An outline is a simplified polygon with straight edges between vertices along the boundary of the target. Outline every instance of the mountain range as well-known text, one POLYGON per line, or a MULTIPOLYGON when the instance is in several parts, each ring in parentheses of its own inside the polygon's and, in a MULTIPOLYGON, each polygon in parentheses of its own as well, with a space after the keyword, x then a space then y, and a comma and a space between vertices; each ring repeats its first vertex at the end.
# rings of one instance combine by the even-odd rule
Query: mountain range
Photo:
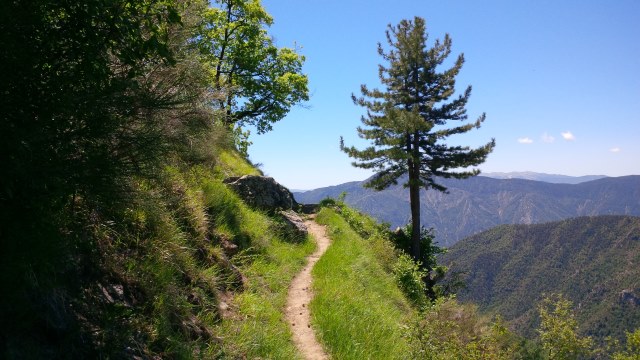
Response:
POLYGON ((454 245, 439 260, 454 272, 463 272, 466 288, 456 293, 459 300, 476 302, 482 310, 500 314, 522 335, 531 337, 537 325, 537 306, 545 295, 561 293, 573 302, 581 332, 594 336, 600 343, 608 336, 623 340, 625 331, 633 331, 640 326, 640 218, 625 216, 596 216, 574 218, 550 223, 527 225, 502 225, 467 238, 454 245))
POLYGON ((571 176, 556 174, 550 174, 525 171, 523 172, 494 172, 482 173, 482 176, 499 179, 522 179, 547 182, 552 183, 557 183, 576 184, 588 181, 597 180, 608 176, 602 175, 571 176))
MULTIPOLYGON (((618 177, 607 177, 575 184, 546 182, 514 178, 502 179, 479 176, 463 180, 451 179, 440 179, 440 183, 448 188, 447 194, 433 190, 421 190, 421 221, 423 226, 434 227, 438 243, 447 247, 466 237, 502 224, 532 224, 559 220, 581 216, 610 215, 640 215, 640 175, 618 177)), ((363 187, 365 181, 352 182, 293 194, 299 203, 316 203, 327 197, 337 198, 342 193, 346 193, 345 202, 350 205, 394 227, 406 225, 410 219, 409 195, 400 178, 399 183, 379 192, 363 187)))

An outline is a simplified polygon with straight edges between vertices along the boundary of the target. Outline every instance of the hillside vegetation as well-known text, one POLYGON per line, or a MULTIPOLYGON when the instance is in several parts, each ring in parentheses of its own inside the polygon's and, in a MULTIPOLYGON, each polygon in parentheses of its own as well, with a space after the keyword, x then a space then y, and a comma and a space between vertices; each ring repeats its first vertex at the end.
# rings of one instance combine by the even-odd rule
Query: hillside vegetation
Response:
POLYGON ((315 296, 311 304, 314 324, 318 327, 320 340, 325 344, 335 359, 360 359, 364 358, 397 359, 404 358, 409 350, 409 343, 403 335, 403 328, 417 315, 399 289, 390 268, 393 264, 387 262, 395 260, 392 247, 385 239, 373 236, 365 240, 357 234, 336 211, 325 207, 317 216, 318 223, 327 225, 333 243, 313 269, 315 296), (381 263, 381 257, 386 257, 386 263, 381 263))
POLYGON ((249 208, 222 182, 225 177, 260 173, 246 159, 247 131, 241 127, 252 124, 265 133, 297 103, 307 98, 306 76, 300 72, 304 58, 291 49, 277 48, 266 30, 273 21, 258 1, 131 0, 126 2, 92 1, 45 1, 16 1, 2 3, 0 42, 5 47, 0 56, 0 158, 0 289, 0 358, 14 359, 97 358, 137 358, 296 357, 281 310, 289 281, 313 247, 312 241, 297 242, 283 229, 278 218, 249 208), (249 49, 237 46, 252 41, 249 49))
MULTIPOLYGON (((247 158, 248 124, 261 133, 267 132, 297 104, 308 98, 307 77, 300 71, 305 58, 292 49, 278 48, 266 31, 274 21, 257 0, 223 0, 37 1, 3 2, 0 13, 0 95, 0 290, 0 359, 299 359, 284 312, 289 285, 315 247, 314 240, 287 227, 277 209, 259 210, 248 205, 225 181, 230 177, 262 174, 247 158)), ((340 201, 325 201, 317 220, 327 225, 334 244, 314 269, 316 298, 311 304, 314 328, 332 358, 367 358, 484 359, 531 358, 545 349, 562 350, 566 343, 526 342, 506 330, 501 321, 479 313, 477 307, 443 296, 432 303, 424 292, 426 273, 401 250, 395 233, 340 201)), ((565 302, 558 302, 562 314, 549 310, 543 334, 555 340, 556 324, 574 326, 565 302)), ((640 332, 635 332, 627 344, 631 357, 640 349, 640 332)), ((638 259, 611 254, 628 260, 631 274, 638 259)), ((567 331, 579 344, 591 342, 567 331)), ((634 286, 624 299, 636 299, 634 286)), ((610 275, 622 267, 603 267, 610 275)), ((635 220, 627 220, 637 235, 635 220)))
POLYGON ((581 333, 592 336, 601 342, 608 336, 622 340, 626 331, 632 331, 640 326, 640 218, 621 216, 598 216, 574 218, 558 222, 530 225, 503 225, 470 237, 453 246, 441 260, 454 271, 465 271, 466 288, 458 293, 460 300, 476 302, 482 310, 500 314, 521 334, 532 336, 538 323, 536 306, 546 294, 562 293, 577 306, 577 317, 581 333))
MULTIPOLYGON (((613 215, 625 215, 640 216, 640 176, 628 176, 613 178, 606 178, 575 184, 555 184, 544 182, 519 179, 496 179, 480 176, 463 180, 441 179, 442 184, 448 188, 448 195, 434 190, 421 190, 420 197, 422 224, 427 227, 433 227, 438 241, 441 245, 449 246, 466 237, 502 224, 528 224, 560 220, 578 216, 613 215)), ((409 194, 407 189, 400 185, 392 186, 382 191, 363 188, 364 180, 294 194, 300 203, 316 203, 326 197, 337 198, 341 193, 346 192, 345 202, 350 205, 394 227, 406 225, 410 220, 409 194)))

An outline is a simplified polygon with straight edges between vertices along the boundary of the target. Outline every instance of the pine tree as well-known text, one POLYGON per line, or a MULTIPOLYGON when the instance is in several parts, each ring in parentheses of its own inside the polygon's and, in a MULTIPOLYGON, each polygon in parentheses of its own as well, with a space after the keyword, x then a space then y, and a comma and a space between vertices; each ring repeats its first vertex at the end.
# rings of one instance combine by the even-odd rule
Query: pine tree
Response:
POLYGON ((474 122, 448 127, 448 122, 463 122, 467 120, 466 105, 471 93, 471 85, 459 96, 453 98, 455 91, 455 80, 464 62, 464 55, 459 55, 452 67, 439 73, 439 68, 451 53, 451 39, 447 34, 442 42, 436 39, 432 48, 426 46, 428 36, 424 19, 417 17, 413 20, 403 20, 396 26, 389 25, 386 35, 389 48, 388 52, 378 43, 378 52, 388 65, 379 65, 379 77, 385 90, 370 89, 365 85, 361 86, 362 97, 352 96, 354 103, 365 108, 368 113, 361 119, 365 127, 357 127, 359 137, 369 140, 374 144, 362 150, 345 146, 341 138, 341 149, 355 160, 352 164, 357 167, 376 170, 376 175, 365 185, 378 191, 396 183, 401 176, 408 174, 408 182, 404 185, 409 188, 412 220, 411 253, 415 260, 420 260, 420 237, 421 233, 419 192, 421 188, 431 188, 445 192, 447 188, 437 182, 438 178, 466 178, 480 174, 480 170, 468 168, 482 164, 495 145, 495 139, 476 149, 465 146, 449 146, 443 142, 450 136, 465 133, 480 126, 485 119, 484 113, 474 122))

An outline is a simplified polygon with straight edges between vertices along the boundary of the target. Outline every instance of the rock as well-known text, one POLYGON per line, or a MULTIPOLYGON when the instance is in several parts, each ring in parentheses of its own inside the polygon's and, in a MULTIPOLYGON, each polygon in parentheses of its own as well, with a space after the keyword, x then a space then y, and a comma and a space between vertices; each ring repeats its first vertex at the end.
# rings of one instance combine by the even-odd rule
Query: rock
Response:
POLYGON ((220 238, 220 244, 224 252, 228 257, 232 257, 238 253, 239 252, 239 248, 237 244, 235 244, 225 237, 220 238))
POLYGON ((295 212, 291 210, 286 211, 281 211, 280 214, 282 218, 287 229, 286 229, 293 239, 298 240, 303 239, 308 235, 308 230, 301 217, 295 212))
POLYGON ((320 205, 318 204, 300 204, 300 212, 304 214, 314 214, 318 212, 320 208, 320 205))
POLYGON ((276 182, 273 178, 261 176, 246 175, 241 177, 232 177, 225 180, 224 182, 245 201, 248 205, 261 210, 271 211, 296 209, 298 205, 290 191, 285 187, 276 182))
POLYGON ((624 305, 626 304, 634 306, 640 306, 640 297, 639 297, 635 294, 633 290, 627 289, 623 290, 622 290, 619 296, 619 302, 624 305))

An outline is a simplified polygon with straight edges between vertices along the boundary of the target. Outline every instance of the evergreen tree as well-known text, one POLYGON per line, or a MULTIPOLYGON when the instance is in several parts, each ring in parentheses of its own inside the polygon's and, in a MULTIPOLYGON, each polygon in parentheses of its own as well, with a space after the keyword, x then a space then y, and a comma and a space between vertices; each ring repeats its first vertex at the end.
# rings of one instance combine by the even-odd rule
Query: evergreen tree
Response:
POLYGON ((436 182, 438 178, 467 178, 479 174, 479 169, 467 169, 483 163, 496 144, 494 139, 480 147, 472 149, 467 146, 451 146, 443 143, 449 136, 468 132, 474 128, 479 128, 485 119, 484 113, 475 122, 448 127, 448 122, 462 122, 468 119, 465 107, 471 93, 470 86, 460 95, 452 99, 455 92, 455 80, 464 62, 464 55, 459 55, 451 69, 439 72, 439 68, 451 53, 451 38, 446 34, 443 42, 436 40, 432 48, 427 48, 427 33, 424 19, 417 17, 413 20, 403 20, 396 26, 389 25, 386 33, 389 51, 385 51, 379 42, 378 49, 380 55, 388 64, 379 66, 379 77, 385 90, 370 89, 365 85, 361 86, 362 97, 352 96, 354 102, 367 110, 367 115, 362 117, 363 126, 357 129, 360 137, 371 141, 373 145, 361 150, 345 146, 341 139, 341 149, 355 160, 352 164, 357 167, 376 170, 377 174, 365 185, 380 191, 395 183, 403 175, 408 174, 408 182, 404 185, 409 188, 412 220, 412 255, 415 260, 421 259, 420 238, 421 233, 419 192, 421 188, 432 188, 446 193, 446 188, 436 182))

